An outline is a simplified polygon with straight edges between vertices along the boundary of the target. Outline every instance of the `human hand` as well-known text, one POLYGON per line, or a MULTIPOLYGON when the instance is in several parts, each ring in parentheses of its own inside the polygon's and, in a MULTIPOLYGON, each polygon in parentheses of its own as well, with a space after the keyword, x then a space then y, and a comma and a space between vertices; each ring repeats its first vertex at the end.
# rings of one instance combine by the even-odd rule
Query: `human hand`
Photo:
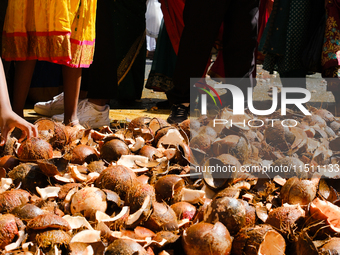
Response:
POLYGON ((20 143, 25 137, 29 138, 34 136, 34 137, 38 136, 38 131, 37 127, 23 119, 15 113, 11 111, 7 113, 0 116, 0 121, 1 135, 0 146, 2 146, 6 143, 8 136, 13 129, 16 127, 22 130, 22 134, 19 140, 20 143))

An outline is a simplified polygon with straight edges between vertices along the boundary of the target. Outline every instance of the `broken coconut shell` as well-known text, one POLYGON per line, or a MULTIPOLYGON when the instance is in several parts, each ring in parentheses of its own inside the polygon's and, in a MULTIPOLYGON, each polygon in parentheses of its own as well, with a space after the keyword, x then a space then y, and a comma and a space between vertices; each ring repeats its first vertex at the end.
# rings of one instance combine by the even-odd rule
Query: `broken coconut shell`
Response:
POLYGON ((66 220, 59 216, 51 213, 47 213, 37 216, 29 221, 28 220, 27 228, 35 230, 49 229, 48 228, 65 230, 66 231, 71 230, 71 228, 69 224, 66 220))
POLYGON ((163 230, 174 231, 178 230, 178 226, 177 219, 175 212, 167 205, 163 203, 159 203, 154 201, 152 204, 152 208, 153 210, 150 216, 146 222, 144 224, 145 227, 153 231, 157 232, 163 230))
POLYGON ((282 203, 287 203, 293 205, 295 204, 306 205, 311 202, 312 202, 316 195, 317 184, 314 180, 300 179, 297 177, 292 177, 285 183, 281 189, 280 195, 282 199, 282 203))
POLYGON ((215 223, 219 221, 225 225, 229 231, 231 235, 235 235, 238 231, 246 225, 246 209, 244 203, 239 200, 234 198, 228 197, 223 197, 221 198, 213 199, 212 203, 208 206, 205 212, 204 220, 209 223, 215 223))
POLYGON ((105 212, 107 208, 106 195, 101 189, 94 187, 86 187, 82 189, 81 189, 75 193, 72 197, 71 202, 71 212, 73 215, 82 214, 84 217, 89 218, 93 217, 94 219, 94 214, 98 211, 105 212))
POLYGON ((232 240, 228 230, 222 223, 218 222, 213 225, 213 224, 201 222, 196 224, 189 227, 183 234, 182 242, 186 255, 204 255, 208 254, 213 255, 229 255, 232 247, 232 240))
POLYGON ((221 139, 219 139, 215 141, 212 145, 212 149, 214 156, 218 156, 222 154, 229 154, 235 157, 240 161, 243 162, 247 160, 249 156, 249 149, 248 144, 245 138, 241 136, 233 135, 229 135, 221 139))
POLYGON ((331 238, 320 248, 319 249, 320 255, 336 255, 340 254, 340 238, 334 237, 332 238, 331 238))
POLYGON ((6 155, 0 158, 0 167, 4 168, 6 171, 7 172, 11 170, 15 167, 20 164, 20 160, 17 158, 11 155, 6 155))
POLYGON ((84 145, 80 144, 74 148, 73 149, 69 158, 70 162, 74 164, 77 164, 81 165, 85 163, 90 163, 90 162, 98 160, 99 156, 97 152, 92 146, 84 145))
POLYGON ((106 248, 105 255, 149 255, 146 251, 141 245, 136 242, 132 240, 126 239, 118 239, 114 241, 106 248))
POLYGON ((2 250, 4 249, 6 245, 10 244, 18 234, 19 232, 17 222, 17 220, 15 216, 11 214, 2 214, 4 215, 0 215, 0 249, 2 250))
POLYGON ((46 176, 51 177, 55 176, 56 175, 60 175, 66 172, 66 168, 69 162, 69 161, 63 158, 51 158, 53 159, 49 159, 37 160, 37 163, 40 169, 46 176))
POLYGON ((103 144, 100 150, 100 155, 102 159, 104 159, 109 162, 118 160, 122 155, 129 155, 130 153, 130 151, 128 147, 125 142, 117 138, 115 138, 113 139, 108 141, 103 144))
POLYGON ((57 247, 64 246, 68 245, 71 239, 71 236, 66 232, 62 230, 58 229, 53 229, 55 230, 49 230, 37 233, 35 237, 35 239, 39 247, 46 248, 54 247, 56 245, 57 247))
POLYGON ((245 254, 250 255, 268 254, 275 255, 284 255, 286 246, 285 239, 276 231, 272 227, 268 225, 257 225, 254 227, 249 227, 241 229, 234 238, 233 243, 231 254, 234 255, 241 255, 245 254))
POLYGON ((42 139, 34 137, 31 137, 23 142, 20 146, 17 152, 18 158, 23 161, 32 161, 40 159, 48 159, 53 157, 53 149, 51 145, 49 143, 42 139))
POLYGON ((135 185, 137 185, 138 181, 135 173, 130 169, 126 167, 118 165, 114 166, 111 166, 107 168, 103 171, 102 172, 96 180, 95 182, 95 186, 102 189, 109 189, 116 192, 119 196, 121 199, 125 200, 126 195, 129 190, 135 185))
POLYGON ((28 192, 24 190, 19 189, 17 190, 9 190, 4 192, 0 194, 0 213, 10 212, 12 210, 16 207, 19 206, 23 205, 29 202, 31 196, 28 192))
POLYGON ((340 207, 339 207, 335 205, 330 202, 321 200, 317 198, 313 200, 314 201, 310 204, 309 211, 309 212, 312 218, 319 221, 323 221, 329 228, 326 228, 330 230, 332 231, 330 232, 340 233, 340 217, 339 219, 340 211, 340 207))
POLYGON ((156 182, 154 186, 156 194, 156 198, 158 202, 165 201, 169 201, 171 205, 171 203, 175 203, 181 201, 182 197, 182 190, 185 186, 185 184, 184 180, 180 177, 176 175, 167 175, 159 178, 157 182, 156 182))
POLYGON ((284 236, 291 233, 293 228, 300 227, 301 223, 303 223, 303 222, 305 215, 305 211, 301 208, 299 204, 297 205, 289 205, 285 204, 284 206, 279 207, 272 210, 268 213, 268 217, 265 223, 270 225, 280 232, 280 233, 284 235, 284 236))
POLYGON ((11 212, 12 213, 18 217, 23 220, 27 220, 32 219, 36 217, 45 213, 46 212, 35 205, 31 204, 24 204, 13 209, 11 212))
POLYGON ((193 220, 194 216, 195 217, 197 210, 195 206, 187 202, 178 202, 176 203, 171 205, 171 207, 174 211, 176 214, 178 220, 186 219, 193 220))

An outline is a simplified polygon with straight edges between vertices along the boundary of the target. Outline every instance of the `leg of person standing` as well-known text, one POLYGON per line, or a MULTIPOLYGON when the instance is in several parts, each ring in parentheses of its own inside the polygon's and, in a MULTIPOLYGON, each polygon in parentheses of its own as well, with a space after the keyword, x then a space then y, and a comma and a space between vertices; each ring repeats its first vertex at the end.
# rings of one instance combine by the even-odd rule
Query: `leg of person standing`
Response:
MULTIPOLYGON (((256 45, 257 26, 258 0, 247 1, 243 1, 235 3, 229 0, 215 0, 211 1, 199 0, 187 0, 183 15, 185 26, 182 35, 179 48, 177 61, 174 73, 174 88, 169 93, 169 101, 173 104, 172 111, 168 119, 169 123, 177 123, 186 119, 189 111, 190 95, 190 87, 194 84, 190 84, 190 78, 199 78, 203 75, 214 42, 217 37, 222 21, 227 21, 224 39, 224 47, 228 47, 224 54, 224 59, 227 59, 226 72, 226 77, 238 78, 249 77, 255 65, 254 53, 256 45), (237 4, 237 11, 234 15, 233 11, 237 4), (237 52, 229 53, 234 50, 232 47, 236 47, 237 52), (254 41, 246 39, 255 37, 254 41), (226 17, 232 15, 231 20, 226 17), (239 28, 239 22, 243 23, 239 28), (250 30, 251 32, 247 37, 250 30)), ((242 85, 243 88, 248 85, 242 85)))
MULTIPOLYGON (((225 72, 225 77, 232 78, 236 78, 237 86, 242 90, 246 100, 247 88, 255 86, 255 77, 253 77, 253 73, 256 64, 255 53, 257 42, 258 28, 257 30, 259 0, 239 0, 237 1, 230 1, 227 8, 224 18, 223 49, 223 57, 225 72)), ((226 93, 230 95, 232 93, 226 93)))
POLYGON ((109 113, 110 107, 109 108, 110 99, 114 98, 117 92, 117 67, 115 53, 115 48, 113 44, 115 35, 113 22, 111 18, 112 13, 111 12, 110 5, 108 0, 98 0, 97 7, 96 32, 96 45, 93 63, 89 69, 83 71, 82 87, 86 87, 88 92, 87 95, 88 100, 83 103, 89 107, 83 107, 79 112, 80 123, 86 123, 93 128, 97 128, 106 125, 110 125, 109 113))

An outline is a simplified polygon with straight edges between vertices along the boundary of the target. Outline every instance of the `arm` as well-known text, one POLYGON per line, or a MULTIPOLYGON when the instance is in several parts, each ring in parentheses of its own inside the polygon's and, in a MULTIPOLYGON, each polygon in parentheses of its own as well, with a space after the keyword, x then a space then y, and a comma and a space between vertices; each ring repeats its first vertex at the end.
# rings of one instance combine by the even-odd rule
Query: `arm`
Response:
POLYGON ((19 116, 12 111, 8 94, 6 81, 3 67, 1 58, 0 61, 0 127, 1 133, 0 146, 4 145, 7 139, 8 134, 16 127, 23 131, 22 138, 21 136, 20 141, 24 139, 27 135, 28 138, 34 136, 38 136, 38 131, 36 127, 19 116))

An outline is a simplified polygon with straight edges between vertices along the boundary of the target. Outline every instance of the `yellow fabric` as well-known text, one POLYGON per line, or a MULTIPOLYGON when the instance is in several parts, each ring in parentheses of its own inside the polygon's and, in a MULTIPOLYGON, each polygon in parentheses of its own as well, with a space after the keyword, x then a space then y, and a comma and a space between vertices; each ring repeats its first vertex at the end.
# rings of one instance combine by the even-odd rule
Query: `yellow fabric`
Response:
POLYGON ((6 15, 3 33, 3 50, 2 55, 5 60, 26 60, 35 59, 44 60, 73 67, 88 67, 92 62, 94 50, 95 34, 96 4, 98 0, 9 0, 6 15))

